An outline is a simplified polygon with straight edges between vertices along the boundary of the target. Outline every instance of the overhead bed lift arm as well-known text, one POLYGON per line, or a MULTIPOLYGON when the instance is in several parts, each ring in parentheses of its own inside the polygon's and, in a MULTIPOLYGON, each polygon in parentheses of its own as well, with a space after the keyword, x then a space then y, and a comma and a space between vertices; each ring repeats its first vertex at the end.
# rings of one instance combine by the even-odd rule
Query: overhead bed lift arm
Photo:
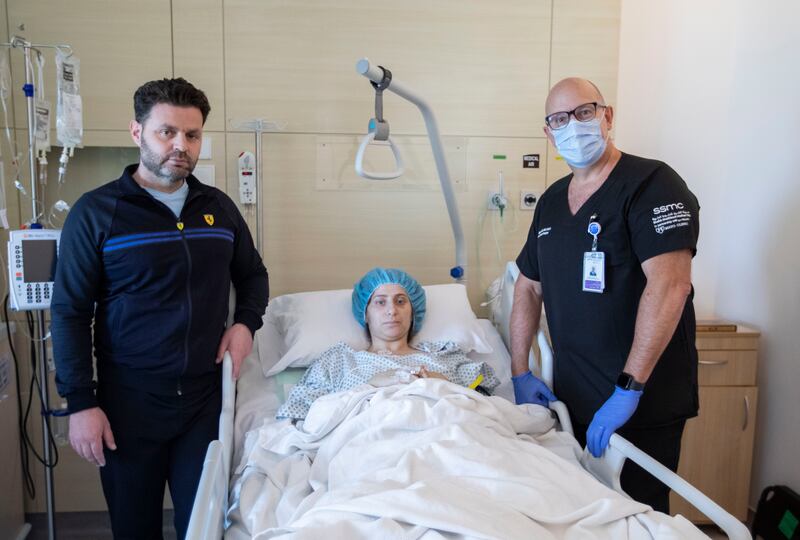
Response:
MULTIPOLYGON (((451 271, 451 276, 456 279, 462 279, 466 266, 466 252, 463 232, 451 180, 445 159, 443 146, 436 119, 430 106, 418 95, 392 78, 390 84, 386 89, 409 101, 418 107, 423 117, 425 122, 449 216, 456 246, 456 265, 451 271)), ((384 68, 372 65, 367 58, 363 58, 356 63, 356 71, 374 83, 381 83, 384 79, 384 68)))

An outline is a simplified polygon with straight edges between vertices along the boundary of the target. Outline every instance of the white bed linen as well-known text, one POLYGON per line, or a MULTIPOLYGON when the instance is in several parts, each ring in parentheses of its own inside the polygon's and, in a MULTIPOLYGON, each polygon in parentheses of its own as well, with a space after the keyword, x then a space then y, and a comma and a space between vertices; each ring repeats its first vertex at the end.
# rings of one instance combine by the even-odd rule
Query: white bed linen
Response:
MULTIPOLYGON (((289 388, 281 388, 277 376, 264 377, 262 367, 265 361, 272 366, 279 360, 285 347, 281 334, 269 318, 265 317, 263 326, 259 331, 252 353, 246 358, 241 367, 240 376, 237 382, 236 411, 234 422, 234 450, 232 463, 234 467, 241 461, 245 436, 247 432, 262 425, 265 419, 274 419, 274 415, 281 404, 280 396, 288 395, 289 388)), ((512 402, 514 398, 510 367, 510 357, 500 335, 489 320, 479 318, 479 322, 494 352, 486 354, 473 352, 467 355, 472 360, 485 362, 492 366, 501 384, 495 391, 494 395, 503 397, 512 402)), ((225 536, 247 537, 240 522, 234 521, 225 536)))
POLYGON ((261 424, 265 418, 274 418, 275 412, 281 406, 276 376, 265 378, 262 371, 260 358, 260 354, 274 354, 280 358, 280 351, 281 337, 274 325, 265 320, 264 324, 258 332, 265 336, 260 339, 255 339, 252 352, 243 362, 237 382, 234 424, 234 446, 233 465, 237 464, 241 457, 241 452, 244 436, 248 431, 261 424))
MULTIPOLYGON (((254 340, 254 347, 252 352, 243 363, 237 385, 236 410, 234 425, 234 464, 238 463, 241 456, 241 449, 245 434, 256 426, 260 426, 264 418, 273 418, 281 404, 279 396, 289 394, 279 387, 275 376, 264 378, 261 365, 264 362, 276 362, 281 356, 283 349, 282 338, 276 326, 266 317, 263 325, 259 332, 259 339, 254 340)), ((510 367, 510 356, 504 345, 500 335, 488 319, 478 319, 480 324, 494 352, 486 354, 472 352, 467 355, 471 360, 484 362, 491 365, 502 384, 493 393, 513 402, 514 398, 510 367)))
POLYGON ((568 435, 554 431, 550 411, 535 405, 517 406, 502 398, 488 397, 439 379, 422 379, 406 385, 383 388, 363 387, 318 398, 300 430, 288 421, 268 421, 247 436, 244 462, 237 468, 232 500, 237 501, 230 513, 240 525, 229 530, 225 538, 503 538, 704 538, 697 529, 682 518, 670 518, 603 486, 578 464, 578 444, 568 435))

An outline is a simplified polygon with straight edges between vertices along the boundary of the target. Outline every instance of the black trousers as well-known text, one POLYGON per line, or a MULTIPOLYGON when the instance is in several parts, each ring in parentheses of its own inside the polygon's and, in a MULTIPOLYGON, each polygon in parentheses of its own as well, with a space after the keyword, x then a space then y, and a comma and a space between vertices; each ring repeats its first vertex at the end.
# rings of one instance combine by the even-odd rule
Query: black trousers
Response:
MULTIPOLYGON (((645 428, 628 428, 624 426, 616 432, 675 473, 678 467, 682 435, 685 424, 685 419, 665 425, 645 428)), ((656 510, 669 514, 669 497, 670 489, 664 484, 632 461, 628 460, 624 464, 620 479, 623 490, 635 500, 651 506, 656 510)), ((573 424, 575 436, 583 448, 586 444, 586 433, 588 426, 573 424)))
POLYGON ((218 425, 221 408, 221 385, 213 382, 202 388, 196 388, 181 395, 157 395, 117 384, 101 383, 97 393, 100 406, 108 417, 117 447, 116 451, 105 449, 106 465, 100 469, 101 480, 111 519, 114 539, 161 539, 164 492, 168 483, 174 506, 174 524, 179 540, 185 536, 208 444, 218 437, 218 425))

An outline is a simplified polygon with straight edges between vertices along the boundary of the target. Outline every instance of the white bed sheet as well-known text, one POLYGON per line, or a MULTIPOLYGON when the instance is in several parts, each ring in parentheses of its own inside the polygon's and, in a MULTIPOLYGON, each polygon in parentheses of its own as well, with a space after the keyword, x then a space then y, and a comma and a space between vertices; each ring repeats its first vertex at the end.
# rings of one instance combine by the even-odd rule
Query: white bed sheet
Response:
POLYGON ((268 421, 247 437, 247 461, 236 469, 231 516, 237 524, 226 533, 227 540, 246 540, 253 534, 260 538, 314 539, 319 538, 500 538, 509 539, 538 538, 658 539, 703 538, 684 518, 670 518, 603 486, 579 465, 580 447, 567 433, 551 431, 554 421, 548 410, 534 405, 518 407, 502 398, 484 396, 445 381, 427 379, 384 388, 363 387, 322 397, 314 403, 301 429, 285 421, 268 421))
MULTIPOLYGON (((261 366, 261 360, 277 360, 283 348, 282 338, 276 327, 266 320, 259 340, 255 340, 253 353, 243 363, 239 380, 237 384, 236 413, 234 424, 234 446, 233 467, 235 468, 241 463, 245 436, 250 430, 262 428, 267 420, 272 418, 291 388, 288 384, 284 387, 285 380, 296 380, 296 377, 283 377, 279 374, 265 379, 261 366)), ((510 367, 510 356, 500 335, 489 320, 483 319, 479 321, 483 328, 493 349, 493 353, 485 354, 471 353, 467 356, 474 360, 486 362, 492 366, 502 383, 494 393, 513 403, 514 398, 510 367)), ((539 439, 539 444, 561 459, 576 460, 579 451, 571 437, 564 438, 560 433, 539 439)), ((249 538, 244 523, 234 520, 226 532, 225 537, 229 539, 249 538)), ((693 529, 686 521, 675 525, 686 531, 693 529)), ((668 527, 668 533, 663 536, 672 538, 676 531, 668 527)), ((653 533, 654 521, 647 528, 653 533)), ((656 521, 661 521, 660 517, 656 515, 656 521)), ((663 534, 653 534, 661 538, 663 534)), ((648 511, 649 517, 654 514, 648 511)))
MULTIPOLYGON (((234 464, 238 464, 241 457, 241 450, 245 434, 249 431, 260 426, 265 418, 273 417, 282 402, 282 397, 287 394, 290 387, 283 388, 280 379, 280 375, 264 378, 261 367, 261 360, 277 361, 283 349, 282 338, 275 325, 265 318, 264 325, 259 331, 259 339, 254 340, 253 352, 244 361, 237 384, 236 413, 234 423, 234 464)), ((493 353, 481 354, 473 352, 467 356, 474 361, 483 361, 491 365, 502 384, 493 393, 514 402, 514 397, 510 366, 510 356, 500 335, 488 319, 480 319, 479 323, 484 331, 493 350, 493 353)))

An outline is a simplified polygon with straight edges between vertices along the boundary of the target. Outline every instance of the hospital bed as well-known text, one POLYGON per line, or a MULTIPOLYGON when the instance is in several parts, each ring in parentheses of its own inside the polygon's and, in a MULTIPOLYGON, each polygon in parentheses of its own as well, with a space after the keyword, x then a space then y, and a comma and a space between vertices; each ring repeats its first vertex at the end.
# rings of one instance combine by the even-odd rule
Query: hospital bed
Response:
MULTIPOLYGON (((245 362, 238 382, 233 381, 231 360, 226 356, 223 366, 223 403, 218 439, 209 444, 187 534, 188 539, 210 540, 222 538, 227 527, 234 526, 227 522, 226 513, 229 506, 230 484, 232 469, 241 457, 244 434, 276 411, 287 394, 286 377, 276 375, 265 378, 255 352, 245 362)), ((626 458, 634 461, 699 509, 731 538, 738 540, 750 539, 751 535, 745 526, 698 490, 615 433, 611 438, 608 449, 601 459, 595 459, 586 452, 580 462, 599 482, 621 493, 620 473, 626 458)), ((503 371, 502 364, 511 365, 508 352, 510 311, 513 301, 513 286, 519 272, 514 263, 508 263, 491 320, 479 320, 500 362, 495 371, 503 371)), ((553 374, 551 349, 545 334, 540 331, 537 338, 541 361, 538 367, 531 353, 532 365, 551 386, 553 374)), ((257 340, 257 347, 270 347, 281 351, 281 336, 273 326, 266 323, 257 340)), ((553 402, 550 408, 557 417, 557 427, 571 434, 572 430, 566 407, 562 402, 553 402)), ((513 400, 513 389, 510 383, 510 371, 507 367, 498 377, 506 379, 495 393, 513 400)))

